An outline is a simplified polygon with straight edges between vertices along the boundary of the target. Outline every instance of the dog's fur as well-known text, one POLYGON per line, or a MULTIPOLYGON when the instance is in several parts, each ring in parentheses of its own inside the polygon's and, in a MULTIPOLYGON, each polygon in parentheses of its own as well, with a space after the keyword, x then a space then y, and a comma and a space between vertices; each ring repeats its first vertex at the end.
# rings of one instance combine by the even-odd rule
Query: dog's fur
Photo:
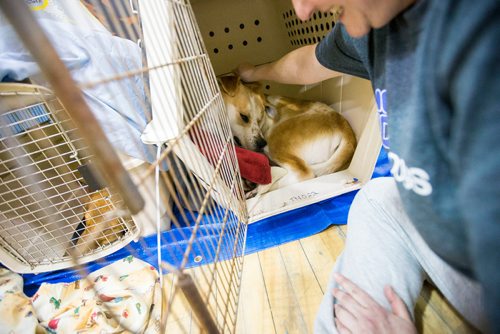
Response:
POLYGON ((356 138, 349 124, 342 116, 327 105, 319 102, 302 101, 278 96, 267 96, 262 93, 259 84, 250 84, 242 83, 237 75, 219 77, 219 83, 226 107, 233 136, 236 143, 244 148, 256 151, 264 151, 271 161, 286 169, 288 173, 284 180, 280 180, 280 187, 289 184, 336 172, 347 168, 352 158, 356 145, 356 138))
POLYGON ((111 212, 114 208, 109 200, 110 196, 109 191, 105 188, 89 196, 91 201, 87 204, 84 216, 84 227, 78 231, 75 239, 76 245, 74 249, 77 255, 83 255, 99 247, 112 243, 124 234, 124 227, 119 218, 110 218, 106 215, 111 212))

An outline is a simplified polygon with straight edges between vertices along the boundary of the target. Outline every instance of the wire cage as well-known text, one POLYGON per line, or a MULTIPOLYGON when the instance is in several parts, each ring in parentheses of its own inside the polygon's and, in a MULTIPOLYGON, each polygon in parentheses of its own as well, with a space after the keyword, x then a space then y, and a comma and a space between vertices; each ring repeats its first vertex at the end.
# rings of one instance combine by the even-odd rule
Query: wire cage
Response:
MULTIPOLYGON (((0 22, 8 40, 15 40, 18 33, 25 46, 21 59, 36 68, 23 79, 11 73, 9 80, 29 82, 2 85, 0 96, 0 177, 0 261, 16 272, 41 272, 76 266, 85 274, 88 261, 106 263, 105 256, 120 248, 139 258, 146 253, 154 258, 160 273, 161 299, 151 306, 151 327, 160 332, 184 332, 196 329, 211 332, 233 332, 235 327, 246 234, 247 210, 229 125, 215 76, 189 1, 140 0, 136 1, 51 1, 26 2, 32 7, 29 11, 20 1, 6 1, 1 5, 5 16, 0 22), (127 169, 130 179, 116 181, 121 169, 127 169), (127 189, 139 192, 143 201, 134 201, 127 189), (67 68, 73 80, 61 83, 67 68), (186 320, 185 315, 193 312, 197 321, 186 320), (59 66, 52 56, 56 53, 64 66, 59 66), (128 187, 131 179, 136 186, 128 187)), ((104 300, 96 287, 98 276, 87 287, 93 287, 101 305, 116 328, 136 332, 135 324, 126 322, 124 313, 116 313, 110 300, 104 300)), ((127 275, 110 269, 117 282, 127 275)), ((66 316, 58 314, 58 321, 66 316)))
POLYGON ((22 84, 0 84, 0 98, 2 104, 0 130, 1 137, 0 162, 0 213, 2 223, 0 227, 2 262, 18 272, 53 270, 72 265, 71 257, 68 251, 76 251, 85 256, 81 261, 89 261, 94 253, 108 253, 116 249, 117 244, 129 241, 137 235, 138 229, 129 217, 106 217, 104 213, 114 210, 115 204, 121 205, 121 199, 116 194, 112 200, 108 190, 92 191, 83 176, 92 160, 92 156, 80 137, 75 134, 76 127, 60 103, 50 90, 41 86, 22 84), (86 224, 90 227, 91 222, 94 230, 85 229, 86 224))

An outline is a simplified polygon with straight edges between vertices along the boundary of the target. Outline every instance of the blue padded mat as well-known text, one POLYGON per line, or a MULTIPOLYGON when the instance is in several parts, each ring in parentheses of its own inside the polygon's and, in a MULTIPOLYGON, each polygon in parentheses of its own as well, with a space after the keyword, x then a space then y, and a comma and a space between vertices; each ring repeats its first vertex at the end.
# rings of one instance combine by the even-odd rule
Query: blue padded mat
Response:
MULTIPOLYGON (((265 219, 249 225, 247 231, 245 254, 249 254, 318 233, 332 225, 342 225, 347 223, 347 216, 350 205, 357 191, 353 191, 327 200, 265 219)), ((85 268, 88 272, 92 272, 115 261, 131 255, 141 259, 157 267, 157 251, 156 234, 131 243, 126 247, 98 261, 86 264, 85 268)), ((180 259, 187 246, 187 240, 193 231, 191 227, 182 227, 163 232, 163 237, 161 253, 163 258, 175 263, 175 259, 180 259)), ((80 272, 74 269, 67 269, 47 273, 23 275, 24 281, 24 292, 31 297, 38 289, 41 283, 71 282, 81 278, 80 272)), ((205 215, 203 227, 198 235, 203 241, 216 243, 220 228, 219 224, 214 224, 215 218, 205 215)), ((388 176, 390 172, 390 166, 386 151, 382 148, 372 177, 388 176)), ((204 242, 193 244, 194 250, 189 254, 202 254, 206 257, 199 264, 209 263, 214 260, 203 248, 204 242)), ((221 260, 236 255, 231 247, 227 247, 221 251, 221 260)), ((187 267, 198 265, 194 260, 194 255, 188 259, 187 267)))

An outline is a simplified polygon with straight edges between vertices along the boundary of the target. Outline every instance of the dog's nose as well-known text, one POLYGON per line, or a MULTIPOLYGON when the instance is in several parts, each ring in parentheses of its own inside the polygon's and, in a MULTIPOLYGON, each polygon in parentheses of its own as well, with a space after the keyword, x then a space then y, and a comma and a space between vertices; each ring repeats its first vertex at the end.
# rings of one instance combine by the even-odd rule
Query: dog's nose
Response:
POLYGON ((259 138, 256 143, 257 148, 260 149, 264 148, 267 144, 266 140, 262 139, 264 138, 259 138))

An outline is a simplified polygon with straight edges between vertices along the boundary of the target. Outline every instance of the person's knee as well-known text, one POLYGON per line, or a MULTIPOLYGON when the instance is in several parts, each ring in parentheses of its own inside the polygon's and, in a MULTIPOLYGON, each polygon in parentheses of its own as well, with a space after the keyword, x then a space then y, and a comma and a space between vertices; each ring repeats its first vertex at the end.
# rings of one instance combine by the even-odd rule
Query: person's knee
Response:
POLYGON ((386 177, 371 180, 358 192, 350 208, 348 218, 348 230, 354 230, 358 227, 363 230, 377 230, 387 225, 391 216, 401 211, 398 191, 395 182, 392 178, 386 177))
POLYGON ((398 192, 394 179, 390 177, 383 177, 381 178, 376 178, 371 180, 364 185, 355 197, 351 207, 351 211, 354 208, 361 207, 364 209, 371 206, 386 205, 393 202, 397 200, 398 192))

